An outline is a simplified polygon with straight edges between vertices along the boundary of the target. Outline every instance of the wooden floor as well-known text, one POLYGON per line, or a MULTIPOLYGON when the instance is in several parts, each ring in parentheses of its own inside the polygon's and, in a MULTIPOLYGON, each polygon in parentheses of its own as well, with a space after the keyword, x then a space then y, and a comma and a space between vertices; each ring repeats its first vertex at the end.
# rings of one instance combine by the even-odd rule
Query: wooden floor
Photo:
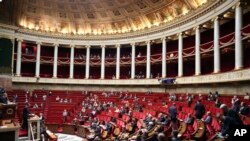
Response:
MULTIPOLYGON (((87 139, 84 139, 75 135, 61 134, 57 133, 59 134, 55 134, 58 135, 58 141, 87 141, 87 139)), ((27 137, 22 137, 18 139, 20 140, 18 141, 31 141, 27 139, 29 138, 27 137)))

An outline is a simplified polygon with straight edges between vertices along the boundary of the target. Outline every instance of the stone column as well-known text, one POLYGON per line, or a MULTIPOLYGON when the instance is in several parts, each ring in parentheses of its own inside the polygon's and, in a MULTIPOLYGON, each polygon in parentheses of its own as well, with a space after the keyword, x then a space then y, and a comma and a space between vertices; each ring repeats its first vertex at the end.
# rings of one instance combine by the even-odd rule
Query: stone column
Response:
POLYGON ((147 55, 146 70, 146 78, 149 79, 150 78, 151 70, 151 46, 150 41, 148 41, 146 42, 147 46, 147 55))
POLYGON ((90 66, 90 45, 87 45, 86 48, 86 65, 85 70, 86 68, 85 73, 85 78, 88 79, 89 79, 89 72, 90 68, 89 70, 90 66))
POLYGON ((219 19, 220 18, 216 17, 214 19, 214 73, 216 73, 220 72, 220 51, 219 40, 220 36, 219 27, 219 19))
POLYGON ((135 77, 135 43, 131 43, 132 49, 131 63, 131 79, 134 79, 135 77))
POLYGON ((179 33, 178 36, 178 77, 184 76, 183 75, 183 40, 182 33, 179 33))
POLYGON ((103 45, 101 46, 102 50, 101 61, 101 79, 105 79, 105 45, 103 45))
POLYGON ((58 44, 54 44, 55 48, 54 46, 54 59, 53 72, 53 78, 57 78, 57 70, 58 56, 58 47, 59 45, 58 44))
POLYGON ((15 52, 15 38, 13 38, 15 37, 11 38, 12 46, 12 57, 11 68, 11 72, 12 76, 16 75, 14 73, 14 64, 15 58, 14 60, 15 54, 14 50, 15 52))
POLYGON ((17 53, 16 68, 16 76, 21 76, 21 63, 22 49, 22 41, 24 40, 20 39, 17 39, 18 42, 17 53))
POLYGON ((166 69, 167 71, 166 64, 166 39, 164 36, 162 39, 161 37, 162 43, 162 78, 165 78, 166 76, 166 69))
POLYGON ((41 47, 41 43, 39 42, 37 42, 37 48, 36 61, 36 68, 35 75, 36 77, 40 77, 40 61, 41 47))
POLYGON ((243 68, 243 54, 242 41, 241 36, 242 20, 242 9, 240 3, 238 3, 235 8, 235 69, 237 70, 243 68))
POLYGON ((201 73, 201 65, 200 50, 200 32, 199 27, 198 25, 195 29, 195 75, 200 75, 201 73))
POLYGON ((116 46, 117 50, 116 57, 116 79, 120 79, 120 44, 119 44, 117 45, 116 46))
POLYGON ((74 49, 75 45, 70 45, 71 49, 70 56, 70 77, 69 78, 73 79, 74 75, 74 49))

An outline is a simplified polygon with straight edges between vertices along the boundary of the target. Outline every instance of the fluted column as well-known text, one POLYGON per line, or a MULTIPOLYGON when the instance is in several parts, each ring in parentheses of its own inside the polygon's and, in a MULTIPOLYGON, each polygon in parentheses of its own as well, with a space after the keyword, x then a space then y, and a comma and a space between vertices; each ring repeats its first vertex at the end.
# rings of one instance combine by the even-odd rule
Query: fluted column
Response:
POLYGON ((166 76, 166 69, 167 71, 166 64, 166 38, 165 37, 161 39, 162 41, 162 78, 165 78, 166 76))
POLYGON ((21 62, 22 50, 22 46, 21 48, 22 44, 22 41, 24 40, 18 39, 17 38, 18 44, 17 50, 17 54, 16 69, 16 76, 20 76, 21 68, 21 62))
POLYGON ((150 78, 151 70, 151 46, 150 41, 148 41, 146 42, 147 46, 147 55, 146 70, 146 78, 150 79, 148 78, 150 78))
POLYGON ((70 45, 71 49, 71 50, 70 54, 71 52, 70 57, 70 77, 68 77, 72 79, 74 76, 74 49, 75 45, 70 45))
POLYGON ((219 18, 217 17, 213 19, 214 21, 214 73, 216 73, 220 72, 220 52, 219 39, 220 35, 219 28, 219 18))
POLYGON ((15 38, 13 38, 11 39, 12 45, 12 57, 11 68, 11 72, 12 76, 16 75, 14 73, 14 64, 15 58, 14 60, 15 52, 15 38))
POLYGON ((242 20, 242 9, 240 3, 238 3, 235 8, 235 69, 239 69, 243 68, 243 54, 242 41, 241 36, 242 20))
POLYGON ((53 71, 53 78, 57 78, 57 69, 58 55, 58 46, 60 45, 56 44, 53 46, 55 46, 54 49, 54 58, 53 71))
POLYGON ((89 70, 90 66, 90 47, 88 44, 86 47, 86 65, 85 70, 86 68, 85 73, 85 78, 88 79, 89 79, 89 72, 90 68, 89 70))
POLYGON ((200 75, 201 73, 201 65, 200 50, 200 32, 199 27, 198 25, 195 29, 195 75, 200 75))
POLYGON ((105 77, 105 45, 103 45, 101 46, 102 50, 101 61, 101 79, 104 79, 105 77))
POLYGON ((183 76, 183 40, 182 33, 179 33, 178 36, 178 75, 179 77, 183 76))
POLYGON ((131 43, 132 48, 132 52, 131 63, 131 79, 134 79, 135 77, 135 43, 131 43))
POLYGON ((37 48, 36 61, 36 68, 35 75, 36 77, 40 77, 40 61, 41 47, 41 43, 39 42, 37 42, 37 48))
POLYGON ((116 45, 117 50, 116 57, 116 79, 120 79, 120 45, 116 45))

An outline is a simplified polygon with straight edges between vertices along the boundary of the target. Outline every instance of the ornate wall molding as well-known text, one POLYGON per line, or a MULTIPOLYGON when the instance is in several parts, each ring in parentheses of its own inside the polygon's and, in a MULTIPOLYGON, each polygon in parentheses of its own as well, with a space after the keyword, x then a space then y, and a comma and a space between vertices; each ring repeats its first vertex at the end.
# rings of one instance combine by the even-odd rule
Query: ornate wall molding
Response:
POLYGON ((40 33, 26 31, 22 29, 16 29, 16 27, 12 27, 8 26, 0 25, 0 34, 5 34, 19 38, 23 38, 24 40, 35 41, 39 41, 47 43, 69 44, 82 45, 103 45, 128 44, 134 42, 143 42, 149 40, 159 39, 163 37, 167 37, 187 30, 200 25, 208 21, 214 17, 223 13, 234 6, 239 0, 225 0, 219 1, 213 5, 207 8, 205 8, 198 14, 193 14, 190 18, 176 21, 168 26, 158 27, 149 32, 135 32, 135 33, 122 36, 121 35, 113 36, 87 36, 83 37, 79 36, 73 36, 61 35, 56 36, 49 34, 38 34, 40 33), (12 31, 11 35, 8 31, 12 31))
POLYGON ((137 79, 131 80, 133 79, 128 79, 122 80, 124 79, 117 80, 99 79, 66 79, 48 78, 44 78, 26 77, 13 77, 12 80, 15 83, 28 83, 53 84, 69 84, 88 85, 126 85, 158 85, 160 84, 158 80, 159 79, 137 79))
POLYGON ((250 80, 250 69, 244 69, 242 70, 237 70, 229 72, 223 73, 212 74, 206 75, 196 76, 184 77, 176 78, 176 84, 198 84, 215 83, 230 82, 241 81, 245 81, 250 80))
MULTIPOLYGON (((50 78, 20 77, 16 77, 14 76, 11 80, 15 83, 29 83, 50 84, 67 84, 88 85, 160 85, 160 83, 158 79, 127 79, 123 80, 123 79, 118 80, 98 79, 60 79, 50 78)), ((223 73, 214 74, 197 76, 184 77, 180 77, 176 78, 176 84, 197 84, 218 83, 232 82, 239 81, 246 81, 250 80, 250 68, 246 69, 229 72, 223 73)))

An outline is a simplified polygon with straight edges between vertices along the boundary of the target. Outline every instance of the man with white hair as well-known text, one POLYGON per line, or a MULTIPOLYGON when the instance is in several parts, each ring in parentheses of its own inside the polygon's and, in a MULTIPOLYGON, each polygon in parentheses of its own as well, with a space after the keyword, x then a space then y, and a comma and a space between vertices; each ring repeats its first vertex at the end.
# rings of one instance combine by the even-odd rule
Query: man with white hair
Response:
POLYGON ((152 115, 151 114, 147 114, 143 121, 147 126, 149 123, 150 122, 152 122, 152 115))
POLYGON ((220 107, 220 109, 222 109, 224 117, 225 116, 226 116, 230 117, 234 120, 237 125, 243 125, 243 124, 237 112, 232 109, 233 108, 229 109, 228 108, 226 104, 222 104, 220 107))

